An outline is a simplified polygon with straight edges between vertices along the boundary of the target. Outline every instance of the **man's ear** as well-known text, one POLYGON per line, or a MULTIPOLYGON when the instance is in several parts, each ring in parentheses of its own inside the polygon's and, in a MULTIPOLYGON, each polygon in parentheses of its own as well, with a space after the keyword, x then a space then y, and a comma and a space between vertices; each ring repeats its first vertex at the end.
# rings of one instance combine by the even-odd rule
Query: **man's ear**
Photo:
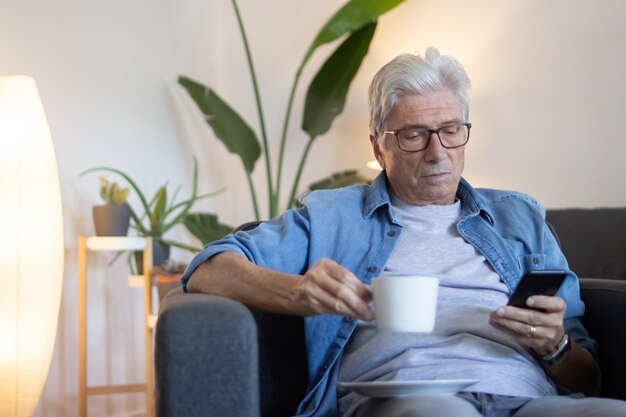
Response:
POLYGON ((385 169, 384 164, 384 160, 381 149, 381 146, 378 141, 378 138, 373 135, 370 134, 369 139, 370 137, 370 141, 373 151, 374 155, 379 164, 383 170, 385 169))

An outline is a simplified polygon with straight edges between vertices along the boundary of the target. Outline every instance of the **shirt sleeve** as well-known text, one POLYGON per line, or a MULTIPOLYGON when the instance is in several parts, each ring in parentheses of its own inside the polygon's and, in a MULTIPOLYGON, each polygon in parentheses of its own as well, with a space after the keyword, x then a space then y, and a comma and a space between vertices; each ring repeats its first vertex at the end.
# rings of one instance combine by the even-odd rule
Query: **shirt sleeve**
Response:
POLYGON ((192 259, 181 279, 182 289, 187 293, 187 283, 190 277, 199 266, 217 254, 228 251, 239 254, 258 266, 281 271, 286 273, 301 274, 306 271, 308 263, 310 224, 306 207, 295 210, 289 210, 274 219, 261 223, 254 229, 230 234, 219 240, 208 244, 201 252, 192 259))

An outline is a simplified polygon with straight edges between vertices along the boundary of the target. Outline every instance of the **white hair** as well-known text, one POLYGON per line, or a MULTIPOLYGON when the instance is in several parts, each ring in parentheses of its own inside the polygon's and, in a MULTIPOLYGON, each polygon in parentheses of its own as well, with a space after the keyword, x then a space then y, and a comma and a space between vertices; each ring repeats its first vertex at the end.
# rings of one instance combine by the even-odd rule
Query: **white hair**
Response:
POLYGON ((370 129, 370 134, 378 138, 381 144, 381 132, 385 130, 385 123, 391 111, 401 96, 409 94, 422 94, 435 91, 448 90, 458 97, 464 123, 468 121, 469 103, 468 93, 470 86, 470 81, 466 72, 460 63, 451 56, 441 55, 437 48, 429 47, 426 51, 424 58, 414 54, 404 54, 397 57, 382 67, 375 75, 369 87, 370 129))

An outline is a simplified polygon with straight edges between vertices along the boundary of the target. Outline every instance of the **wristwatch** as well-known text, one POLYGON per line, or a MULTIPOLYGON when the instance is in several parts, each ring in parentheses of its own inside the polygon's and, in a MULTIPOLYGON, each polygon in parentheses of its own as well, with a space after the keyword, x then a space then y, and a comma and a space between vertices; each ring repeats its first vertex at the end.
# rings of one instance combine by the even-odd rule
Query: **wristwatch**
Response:
POLYGON ((571 345, 569 340, 569 336, 567 332, 565 332, 562 338, 557 345, 554 351, 551 352, 541 358, 544 363, 548 365, 553 365, 559 362, 571 349, 571 345))

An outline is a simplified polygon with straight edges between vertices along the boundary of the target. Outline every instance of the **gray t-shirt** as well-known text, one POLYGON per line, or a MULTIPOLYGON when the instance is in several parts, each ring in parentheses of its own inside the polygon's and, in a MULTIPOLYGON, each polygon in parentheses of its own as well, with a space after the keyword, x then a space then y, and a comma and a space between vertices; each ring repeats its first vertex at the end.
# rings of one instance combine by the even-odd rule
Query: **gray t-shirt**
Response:
MULTIPOLYGON (((345 350, 339 373, 339 381, 372 381, 450 379, 477 379, 480 381, 466 389, 470 391, 514 396, 533 397, 556 394, 555 386, 530 354, 511 337, 491 326, 488 317, 490 313, 507 302, 509 291, 483 256, 459 235, 456 225, 461 215, 460 202, 446 206, 416 206, 405 203, 391 195, 392 211, 404 228, 383 273, 387 275, 425 275, 438 277, 440 282, 435 330, 431 333, 378 333, 373 323, 360 322, 345 350)), ((338 396, 341 415, 348 416, 362 398, 358 394, 338 388, 338 396)))

